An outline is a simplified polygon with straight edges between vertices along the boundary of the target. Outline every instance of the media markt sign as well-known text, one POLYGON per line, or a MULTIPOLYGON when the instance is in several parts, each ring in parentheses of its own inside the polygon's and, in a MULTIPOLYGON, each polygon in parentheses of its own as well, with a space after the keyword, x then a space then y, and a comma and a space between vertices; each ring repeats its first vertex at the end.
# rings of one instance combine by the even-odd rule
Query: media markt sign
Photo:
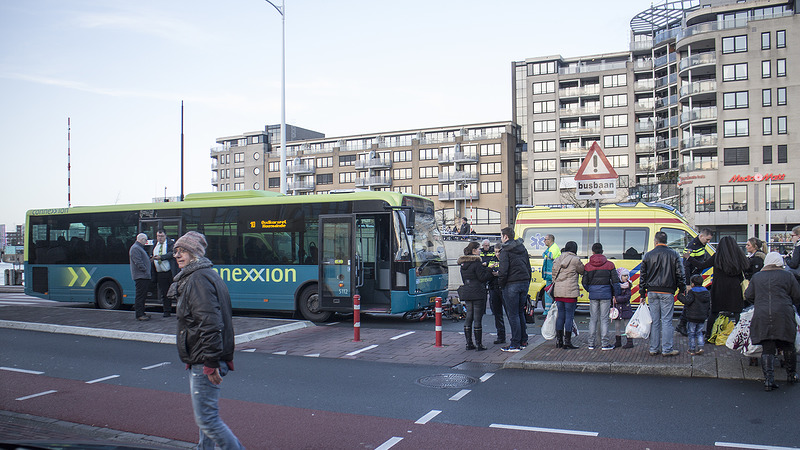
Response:
POLYGON ((574 178, 576 182, 576 199, 581 200, 586 200, 612 198, 616 198, 616 192, 617 174, 599 146, 596 142, 592 144, 586 157, 579 168, 574 178))

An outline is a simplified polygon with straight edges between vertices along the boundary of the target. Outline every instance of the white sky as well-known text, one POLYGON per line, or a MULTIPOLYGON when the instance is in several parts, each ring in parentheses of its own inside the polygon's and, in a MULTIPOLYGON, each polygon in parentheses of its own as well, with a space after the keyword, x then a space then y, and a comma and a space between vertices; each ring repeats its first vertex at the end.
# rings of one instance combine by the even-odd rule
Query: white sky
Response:
MULTIPOLYGON (((11 228, 24 222, 25 210, 67 206, 67 118, 71 117, 71 205, 150 202, 153 197, 180 194, 180 102, 185 101, 185 193, 211 191, 210 149, 217 138, 263 129, 266 124, 280 124, 280 15, 264 0, 0 0, 0 177, 5 194, 0 202, 0 222, 11 228)), ((629 19, 651 5, 649 0, 573 1, 513 0, 477 1, 286 0, 286 122, 334 136, 506 120, 511 120, 511 62, 533 57, 559 54, 566 57, 625 51, 629 44, 629 19)))

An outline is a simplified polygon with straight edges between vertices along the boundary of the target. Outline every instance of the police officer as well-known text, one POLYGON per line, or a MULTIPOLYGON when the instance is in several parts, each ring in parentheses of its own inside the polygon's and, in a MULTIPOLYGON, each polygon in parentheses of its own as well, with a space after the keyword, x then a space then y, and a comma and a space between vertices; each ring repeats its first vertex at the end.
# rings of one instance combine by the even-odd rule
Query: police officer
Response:
MULTIPOLYGON (((490 307, 494 318, 497 334, 497 338, 493 344, 502 344, 506 343, 506 333, 503 315, 503 310, 502 291, 500 288, 496 277, 490 280, 487 285, 490 307)), ((480 254, 483 264, 490 268, 495 273, 500 264, 497 255, 502 244, 497 242, 493 247, 488 239, 483 239, 480 254)))

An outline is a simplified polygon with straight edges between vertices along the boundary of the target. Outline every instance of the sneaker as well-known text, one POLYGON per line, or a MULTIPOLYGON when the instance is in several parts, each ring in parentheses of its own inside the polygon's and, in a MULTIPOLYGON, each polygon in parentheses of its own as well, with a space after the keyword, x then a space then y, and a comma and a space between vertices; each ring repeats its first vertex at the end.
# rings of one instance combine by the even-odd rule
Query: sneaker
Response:
POLYGON ((589 345, 587 348, 590 350, 594 350, 595 348, 595 346, 593 345, 589 345))
POLYGON ((703 348, 698 348, 695 353, 697 355, 703 355, 704 351, 703 348))
POLYGON ((662 354, 662 356, 666 357, 675 356, 679 355, 680 352, 678 350, 674 349, 670 351, 662 354))
POLYGON ((508 352, 519 352, 521 348, 513 346, 509 345, 509 346, 501 348, 501 351, 508 352))
POLYGON ((656 356, 660 354, 662 352, 658 351, 651 351, 649 352, 650 356, 656 356))
POLYGON ((528 345, 528 344, 527 340, 526 342, 522 342, 520 345, 521 350, 522 349, 525 349, 528 345))
POLYGON ((697 354, 695 350, 691 349, 690 349, 686 351, 688 352, 688 353, 693 356, 697 354))
POLYGON ((612 350, 616 347, 613 345, 606 345, 601 348, 602 351, 604 351, 612 350))
POLYGON ((146 321, 150 320, 150 317, 148 315, 145 315, 137 317, 137 320, 142 321, 146 321))

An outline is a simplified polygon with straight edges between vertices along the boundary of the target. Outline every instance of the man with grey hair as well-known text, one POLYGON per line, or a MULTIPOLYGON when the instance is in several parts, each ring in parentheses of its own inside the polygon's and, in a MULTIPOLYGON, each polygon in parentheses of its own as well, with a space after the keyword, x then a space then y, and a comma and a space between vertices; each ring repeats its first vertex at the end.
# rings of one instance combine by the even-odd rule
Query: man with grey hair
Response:
POLYGON ((143 321, 149 320, 149 316, 145 312, 145 301, 147 293, 151 280, 151 262, 145 247, 149 237, 144 233, 139 233, 136 238, 136 242, 132 245, 129 251, 129 260, 132 278, 135 284, 135 300, 134 307, 136 320, 143 321))

